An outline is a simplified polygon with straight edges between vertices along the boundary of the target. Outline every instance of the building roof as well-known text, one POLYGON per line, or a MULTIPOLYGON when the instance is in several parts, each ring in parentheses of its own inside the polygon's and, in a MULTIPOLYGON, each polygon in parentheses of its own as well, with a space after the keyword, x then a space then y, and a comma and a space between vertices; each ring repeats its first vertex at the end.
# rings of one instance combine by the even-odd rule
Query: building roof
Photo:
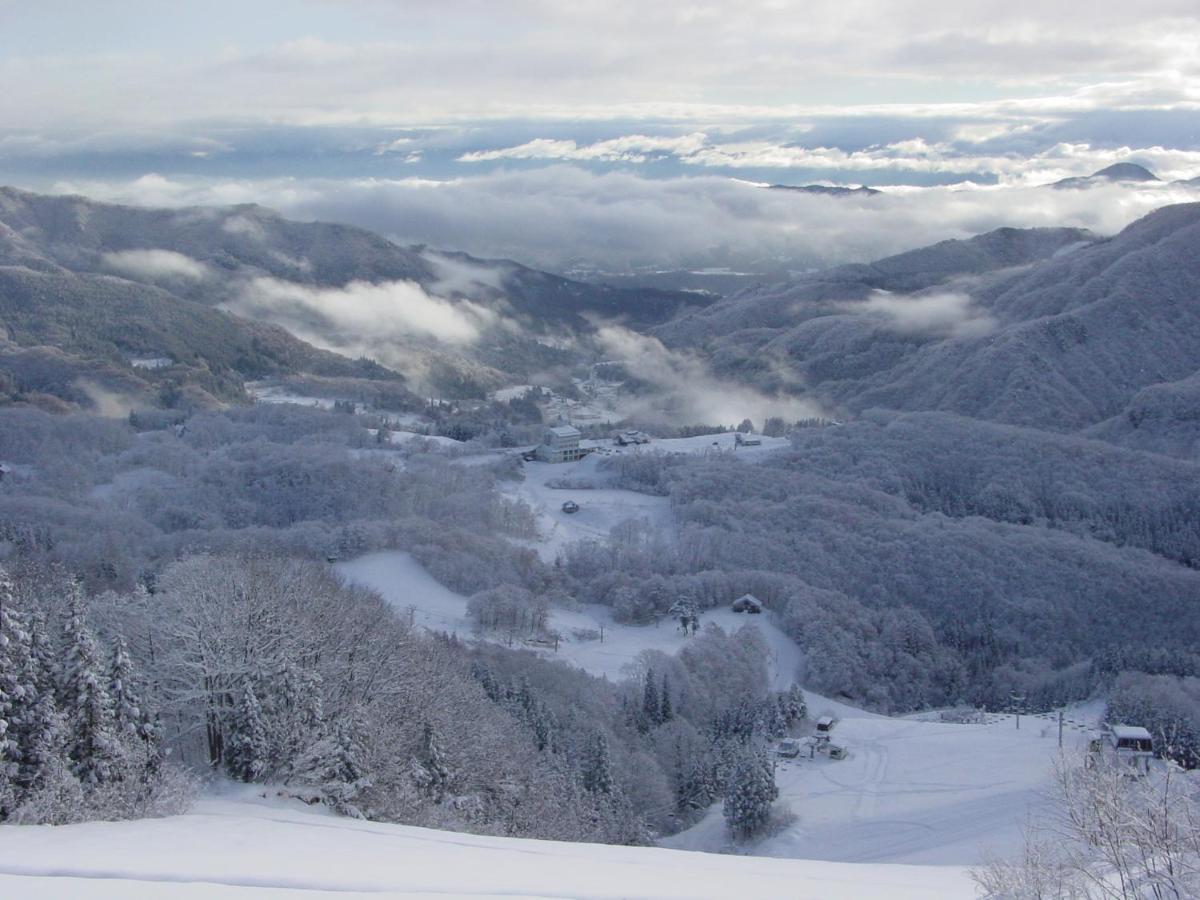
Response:
POLYGON ((1138 726, 1118 725, 1113 725, 1110 730, 1117 739, 1151 739, 1151 735, 1149 731, 1143 727, 1138 726))
POLYGON ((549 432, 560 438, 580 438, 582 433, 571 425, 557 425, 548 429, 549 432))

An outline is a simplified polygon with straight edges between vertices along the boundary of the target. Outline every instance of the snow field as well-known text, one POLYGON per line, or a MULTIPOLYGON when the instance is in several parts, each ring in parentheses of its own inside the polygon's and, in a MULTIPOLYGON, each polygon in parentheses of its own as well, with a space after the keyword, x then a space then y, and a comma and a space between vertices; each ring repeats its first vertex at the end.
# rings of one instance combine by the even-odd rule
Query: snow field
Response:
MULTIPOLYGON (((674 620, 664 619, 656 625, 634 626, 616 623, 607 607, 592 605, 573 610, 552 608, 549 626, 563 635, 557 651, 535 646, 528 647, 552 659, 560 659, 595 675, 618 679, 643 650, 652 649, 674 654, 690 640, 678 629, 674 620), (581 636, 603 629, 604 641, 581 636)), ((410 554, 400 551, 381 551, 338 563, 333 567, 347 580, 376 590, 403 616, 411 616, 415 624, 428 630, 449 632, 468 639, 475 637, 467 616, 467 598, 441 585, 410 554)), ((701 623, 714 622, 730 632, 747 623, 758 626, 767 642, 773 689, 784 689, 792 684, 801 659, 799 648, 771 622, 771 616, 738 614, 723 608, 702 613, 701 623)))
POLYGON ((963 869, 832 863, 693 853, 653 848, 636 848, 487 837, 338 818, 279 802, 206 798, 189 814, 164 819, 89 823, 58 827, 0 826, 0 896, 21 900, 120 898, 126 900, 191 898, 274 900, 324 897, 355 898, 480 897, 681 900, 781 900, 964 898, 973 896, 970 880, 963 869))

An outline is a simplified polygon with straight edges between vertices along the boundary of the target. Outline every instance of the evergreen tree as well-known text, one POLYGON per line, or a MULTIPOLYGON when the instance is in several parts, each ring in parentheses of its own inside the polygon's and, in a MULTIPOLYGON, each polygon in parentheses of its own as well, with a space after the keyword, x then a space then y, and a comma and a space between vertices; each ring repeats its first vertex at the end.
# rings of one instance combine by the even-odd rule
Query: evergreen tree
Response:
POLYGON ((682 814, 706 809, 717 799, 712 770, 705 760, 693 760, 684 772, 677 786, 676 801, 678 811, 682 814))
POLYGON ((65 625, 65 656, 61 690, 68 731, 68 749, 72 771, 85 787, 106 783, 121 776, 122 755, 114 718, 112 698, 105 686, 97 644, 84 618, 82 595, 76 586, 72 596, 65 625))
POLYGON ((314 743, 295 763, 293 778, 297 781, 319 789, 325 802, 340 813, 358 818, 364 817, 359 802, 362 791, 370 785, 364 763, 364 750, 356 735, 355 719, 352 713, 348 718, 337 720, 321 739, 314 743))
POLYGON ((802 689, 798 686, 793 684, 783 695, 785 710, 785 718, 789 726, 807 717, 808 712, 806 703, 802 689))
POLYGON ((13 605, 11 582, 4 570, 0 568, 0 820, 6 819, 17 801, 15 786, 21 762, 21 751, 18 733, 18 723, 31 700, 31 687, 27 682, 29 670, 29 634, 25 631, 13 605))
POLYGON ((426 722, 423 728, 420 754, 414 772, 416 781, 424 793, 436 802, 441 802, 445 795, 451 776, 436 730, 431 722, 426 722))
POLYGON ((25 662, 28 667, 26 681, 32 701, 26 705, 18 723, 17 733, 19 746, 20 770, 17 780, 18 788, 27 794, 41 790, 57 777, 56 773, 65 770, 67 754, 67 728, 65 718, 57 703, 54 687, 54 681, 43 620, 35 616, 32 620, 30 630, 30 652, 25 662))
POLYGON ((251 682, 248 678, 244 685, 242 694, 233 716, 226 755, 226 764, 231 776, 245 782, 254 782, 263 777, 270 769, 270 743, 261 707, 251 682))
POLYGON ((744 748, 728 777, 725 793, 724 816, 732 834, 738 838, 747 838, 759 833, 770 819, 771 806, 778 796, 778 789, 775 780, 773 763, 765 754, 752 748, 744 748))
POLYGON ((308 742, 318 739, 324 730, 324 684, 322 676, 313 668, 304 672, 301 678, 301 694, 299 708, 299 724, 301 731, 301 741, 308 742))
POLYGON ((132 674, 132 663, 123 637, 118 636, 114 643, 109 679, 109 692, 112 698, 114 719, 118 734, 123 737, 138 736, 142 722, 143 714, 141 702, 134 690, 132 674))
POLYGON ((584 788, 591 793, 611 793, 615 787, 607 738, 603 732, 596 730, 588 744, 583 760, 582 777, 584 788))
POLYGON ((660 724, 661 710, 654 669, 649 669, 646 674, 643 695, 642 713, 647 727, 660 724))
POLYGON ((668 722, 674 717, 669 678, 666 674, 664 674, 661 693, 661 699, 659 715, 659 722, 664 723, 668 722))

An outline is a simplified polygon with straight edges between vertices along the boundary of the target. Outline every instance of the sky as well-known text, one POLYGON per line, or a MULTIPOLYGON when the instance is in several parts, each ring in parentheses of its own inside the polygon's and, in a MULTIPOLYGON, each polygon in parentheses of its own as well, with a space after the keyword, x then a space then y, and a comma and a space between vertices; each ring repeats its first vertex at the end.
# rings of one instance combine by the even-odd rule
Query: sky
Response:
POLYGON ((1200 178, 1200 7, 1192 0, 1060 1, 742 0, 738 2, 599 0, 409 0, 76 1, 0 2, 0 183, 142 203, 261 202, 291 215, 359 223, 404 241, 511 257, 555 269, 761 265, 764 257, 800 267, 904 248, 873 223, 914 219, 910 240, 967 234, 998 224, 1068 224, 1112 230, 1161 203, 1189 198, 1187 187, 1145 186, 1087 202, 1035 187, 1127 160, 1149 166, 1165 183, 1200 178), (875 208, 798 196, 784 204, 764 184, 871 184, 892 194, 875 208), (944 214, 947 228, 924 228, 944 214), (830 234, 812 233, 832 217, 830 234))

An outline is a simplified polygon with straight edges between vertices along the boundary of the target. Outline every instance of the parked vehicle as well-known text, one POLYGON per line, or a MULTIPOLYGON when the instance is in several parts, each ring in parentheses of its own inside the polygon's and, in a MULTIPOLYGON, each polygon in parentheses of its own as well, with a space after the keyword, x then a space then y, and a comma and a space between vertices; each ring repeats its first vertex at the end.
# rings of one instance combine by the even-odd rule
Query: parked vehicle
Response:
POLYGON ((573 514, 580 510, 579 504, 572 500, 568 500, 562 504, 561 508, 564 513, 573 514))
POLYGON ((832 716, 823 716, 816 721, 815 731, 817 736, 828 738, 839 720, 832 716))

